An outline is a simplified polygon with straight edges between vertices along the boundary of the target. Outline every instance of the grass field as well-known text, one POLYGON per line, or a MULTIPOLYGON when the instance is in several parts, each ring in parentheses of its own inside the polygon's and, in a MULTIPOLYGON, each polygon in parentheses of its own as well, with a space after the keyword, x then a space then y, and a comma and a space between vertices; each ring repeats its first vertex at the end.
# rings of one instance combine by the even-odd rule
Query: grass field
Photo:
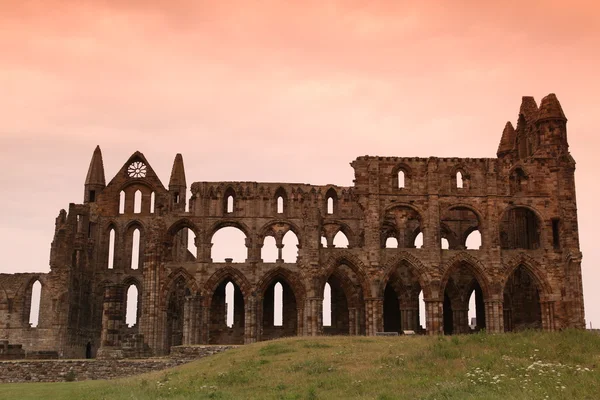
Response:
POLYGON ((446 337, 339 337, 291 338, 245 346, 169 370, 119 380, 33 384, 0 384, 0 399, 259 399, 591 399, 600 399, 600 335, 588 332, 571 330, 558 333, 526 332, 515 334, 492 335, 480 334, 446 337))

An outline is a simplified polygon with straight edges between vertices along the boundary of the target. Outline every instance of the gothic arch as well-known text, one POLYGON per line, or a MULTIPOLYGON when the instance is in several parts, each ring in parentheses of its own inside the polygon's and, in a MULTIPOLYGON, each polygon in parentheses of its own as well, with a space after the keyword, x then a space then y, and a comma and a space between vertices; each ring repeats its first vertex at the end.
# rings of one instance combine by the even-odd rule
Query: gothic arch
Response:
POLYGON ((259 234, 258 239, 259 244, 263 244, 264 240, 267 236, 275 236, 274 230, 272 229, 274 225, 280 224, 286 226, 285 232, 282 234, 282 238, 288 231, 292 231, 298 239, 298 242, 301 248, 302 236, 301 231, 296 224, 290 221, 283 219, 275 219, 268 222, 259 230, 259 234))
POLYGON ((212 242, 212 239, 215 233, 221 229, 227 227, 233 227, 238 229, 242 231, 246 237, 246 239, 251 239, 251 231, 249 227, 244 223, 236 220, 227 219, 225 220, 217 221, 207 230, 206 235, 207 242, 212 242))
POLYGON ((415 276, 419 282, 420 285, 423 292, 424 297, 429 298, 433 295, 431 285, 433 280, 429 272, 423 263, 418 258, 406 251, 402 251, 384 265, 384 274, 377 289, 379 294, 383 295, 386 286, 391 276, 395 271, 398 266, 405 262, 408 264, 411 270, 415 272, 415 276))
POLYGON ((167 232, 167 236, 172 239, 174 235, 182 229, 186 228, 191 230, 195 234, 196 238, 200 236, 200 230, 192 220, 188 218, 182 218, 174 223, 168 228, 167 232))
POLYGON ((348 240, 348 248, 353 248, 358 247, 357 237, 353 230, 349 226, 343 222, 338 220, 327 220, 323 221, 322 230, 321 236, 322 235, 327 237, 327 232, 324 227, 328 225, 337 227, 328 233, 331 235, 331 240, 333 243, 333 240, 337 234, 340 231, 345 235, 348 240))
POLYGON ((161 300, 165 306, 169 298, 169 292, 172 288, 174 284, 179 278, 183 278, 186 284, 186 286, 192 294, 198 293, 198 285, 195 279, 188 271, 183 268, 179 268, 174 271, 166 278, 165 282, 162 286, 162 293, 161 300))
POLYGON ((347 251, 344 251, 332 256, 323 264, 323 271, 317 279, 316 291, 321 294, 328 279, 340 265, 346 265, 356 274, 365 297, 370 297, 371 293, 369 286, 369 281, 366 272, 366 267, 362 261, 351 253, 347 251))
POLYGON ((282 278, 291 288, 296 298, 297 302, 301 305, 306 297, 306 290, 300 278, 298 273, 289 270, 283 267, 278 267, 265 273, 256 286, 256 291, 261 297, 272 282, 278 278, 282 278))
POLYGON ((391 211, 396 208, 409 208, 416 212, 420 221, 424 221, 423 220, 424 211, 420 209, 421 208, 414 205, 414 204, 403 202, 394 202, 386 207, 384 210, 384 216, 387 212, 391 211))
POLYGON ((547 220, 541 211, 530 205, 522 204, 510 204, 499 212, 498 227, 499 241, 502 248, 507 249, 502 245, 505 243, 502 236, 502 232, 504 225, 505 218, 510 211, 516 209, 525 209, 531 211, 534 215, 536 219, 537 227, 539 235, 537 238, 538 242, 538 249, 542 249, 546 248, 546 233, 545 224, 547 220))
POLYGON ((245 301, 252 295, 252 286, 244 274, 237 269, 230 266, 225 266, 225 267, 218 269, 208 280, 205 284, 203 290, 205 302, 207 307, 210 307, 210 303, 212 302, 212 295, 223 281, 227 279, 231 280, 235 285, 239 287, 245 301))
POLYGON ((535 279, 541 295, 547 296, 552 294, 552 287, 549 282, 546 275, 543 270, 540 263, 535 260, 535 259, 524 253, 520 253, 503 265, 504 270, 501 279, 499 290, 500 296, 504 291, 505 287, 508 280, 516 269, 520 266, 524 267, 535 279))
POLYGON ((456 267, 462 264, 467 267, 477 280, 483 292, 484 299, 490 298, 492 291, 490 280, 489 280, 485 271, 485 267, 479 259, 466 252, 461 252, 455 256, 443 265, 441 267, 441 271, 443 271, 442 279, 440 280, 439 293, 443 295, 444 292, 451 274, 456 267))
POLYGON ((461 208, 467 209, 473 212, 476 216, 478 220, 478 223, 480 227, 482 226, 485 220, 484 215, 473 205, 466 203, 453 203, 444 208, 442 212, 440 212, 440 216, 442 217, 448 212, 454 209, 461 208))

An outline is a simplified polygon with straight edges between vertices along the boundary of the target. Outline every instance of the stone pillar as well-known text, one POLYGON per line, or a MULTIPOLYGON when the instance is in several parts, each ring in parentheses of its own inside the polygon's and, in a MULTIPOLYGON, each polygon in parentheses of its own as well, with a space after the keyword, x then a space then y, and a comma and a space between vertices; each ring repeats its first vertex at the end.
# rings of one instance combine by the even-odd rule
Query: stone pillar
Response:
POLYGON ((453 334, 465 334, 470 332, 468 316, 468 311, 469 311, 468 307, 466 308, 456 309, 452 308, 453 318, 453 334))
POLYGON ((300 336, 305 336, 305 330, 304 325, 305 327, 304 320, 305 322, 304 315, 304 307, 303 303, 299 303, 297 307, 297 335, 300 336))
POLYGON ((121 331, 125 317, 124 300, 124 289, 123 285, 117 284, 110 284, 105 287, 102 324, 101 345, 97 353, 97 358, 123 358, 123 353, 121 349, 121 331))
POLYGON ((200 313, 200 325, 199 329, 200 343, 205 345, 209 344, 210 320, 210 310, 205 304, 203 300, 200 313))
POLYGON ((256 343, 257 339, 257 305, 256 296, 250 294, 245 302, 245 321, 244 344, 256 343))
POLYGON ((323 331, 322 320, 322 315, 323 299, 320 297, 314 297, 310 298, 307 298, 305 304, 305 318, 306 322, 304 331, 306 336, 316 336, 321 335, 323 331))
POLYGON ((443 302, 436 299, 424 299, 426 307, 426 329, 428 335, 434 335, 443 334, 443 302))
MULTIPOLYGON (((203 241, 199 239, 201 238, 196 238, 196 242, 195 242, 197 247, 198 261, 204 263, 210 263, 211 261, 211 251, 213 244, 209 241, 203 241)), ((224 260, 220 260, 221 262, 224 260)))
POLYGON ((555 320, 554 316, 555 306, 555 302, 552 300, 543 300, 540 301, 542 316, 542 326, 545 331, 555 331, 555 320))
POLYGON ((195 333, 198 320, 197 319, 197 306, 196 308, 197 299, 196 297, 188 296, 185 298, 184 305, 183 316, 184 320, 183 329, 183 337, 182 344, 186 345, 190 345, 195 344, 195 333))
POLYGON ((400 307, 401 321, 401 330, 405 331, 406 330, 411 330, 417 332, 419 325, 419 319, 418 308, 410 307, 400 307))
POLYGON ((485 313, 486 331, 490 333, 499 333, 504 332, 504 319, 503 302, 499 300, 489 300, 484 302, 485 306, 485 313))
POLYGON ((369 298, 365 300, 366 336, 375 336, 376 332, 380 332, 383 331, 383 298, 369 298))
POLYGON ((282 250, 284 246, 282 242, 280 240, 277 244, 276 242, 276 246, 278 250, 278 257, 276 261, 278 263, 283 263, 284 261, 283 257, 282 256, 282 250))

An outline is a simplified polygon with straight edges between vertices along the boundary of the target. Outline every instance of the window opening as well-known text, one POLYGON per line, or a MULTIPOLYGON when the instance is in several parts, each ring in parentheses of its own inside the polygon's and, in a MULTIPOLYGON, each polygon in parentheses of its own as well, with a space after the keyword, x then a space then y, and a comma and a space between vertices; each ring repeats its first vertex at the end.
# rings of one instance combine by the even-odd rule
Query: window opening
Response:
POLYGON ((156 198, 155 192, 153 192, 151 193, 150 202, 150 213, 154 213, 155 211, 155 196, 156 198))
POLYGON ((385 248, 398 248, 398 240, 394 237, 389 237, 386 239, 385 248))
POLYGON ((224 227, 215 232, 212 238, 211 257, 214 262, 222 262, 227 258, 232 258, 234 262, 243 262, 247 257, 246 237, 243 231, 235 227, 224 227))
POLYGON ((553 242, 553 246, 556 250, 560 248, 560 242, 559 219, 552 219, 552 224, 553 242))
POLYGON ((333 243, 334 247, 341 248, 348 248, 349 246, 349 242, 347 237, 342 231, 338 231, 338 233, 334 236, 333 243))
POLYGON ((281 283, 277 282, 274 288, 274 326, 283 326, 283 288, 281 283))
POLYGON ((89 195, 89 201, 91 202, 95 202, 96 197, 96 193, 95 190, 90 190, 89 195))
POLYGON ((456 175, 456 180, 457 188, 463 188, 463 176, 461 172, 459 170, 456 175))
POLYGON ((261 251, 263 262, 276 262, 278 255, 278 249, 276 245, 276 239, 272 236, 268 236, 264 238, 263 244, 262 253, 261 251))
POLYGON ((131 261, 130 268, 134 270, 135 270, 139 268, 140 244, 140 230, 136 228, 133 232, 132 239, 132 244, 131 261))
POLYGON ((415 237, 414 246, 416 248, 422 248, 423 244, 423 234, 422 232, 418 232, 420 233, 415 237))
POLYGON ((228 282, 226 286, 226 307, 227 311, 226 316, 226 323, 229 328, 233 328, 234 318, 234 300, 235 288, 232 282, 228 282))
POLYGON ((323 326, 331 326, 331 288, 329 283, 327 282, 324 289, 322 313, 323 315, 323 326))
POLYGON ((423 330, 426 330, 426 304, 424 300, 424 295, 422 290, 421 290, 418 297, 419 301, 419 323, 423 330))
POLYGON ((284 212, 284 203, 282 195, 277 198, 277 213, 281 214, 282 213, 284 212))
POLYGON ((404 171, 400 170, 398 173, 398 188, 404 188, 405 186, 405 175, 404 171))
POLYGON ((446 238, 442 238, 441 241, 441 248, 444 250, 448 250, 449 248, 449 242, 446 238))
POLYGON ((231 195, 227 197, 227 213, 232 213, 234 210, 234 199, 231 195))
POLYGON ((109 241, 108 262, 108 269, 113 269, 114 265, 115 251, 115 230, 111 229, 109 233, 109 241))
POLYGON ((127 291, 126 310, 126 323, 128 327, 132 327, 137 324, 138 306, 138 288, 133 284, 129 286, 127 291))
POLYGON ((39 322, 40 307, 41 299, 41 292, 42 286, 39 280, 36 280, 32 286, 31 301, 29 323, 31 327, 37 327, 39 322))
POLYGON ((140 190, 137 190, 134 195, 134 213, 141 213, 142 203, 142 194, 140 190))
POLYGON ((334 202, 333 198, 329 197, 327 200, 327 214, 333 214, 334 210, 334 202))
POLYGON ((125 212, 125 192, 123 191, 120 192, 119 203, 119 214, 124 214, 125 212))
POLYGON ((287 263, 296 263, 298 256, 298 238, 294 232, 290 230, 284 236, 282 240, 283 247, 282 252, 282 259, 287 263))
POLYGON ((472 250, 476 250, 480 249, 482 242, 481 234, 479 230, 475 230, 469 234, 466 239, 465 244, 466 249, 472 250))

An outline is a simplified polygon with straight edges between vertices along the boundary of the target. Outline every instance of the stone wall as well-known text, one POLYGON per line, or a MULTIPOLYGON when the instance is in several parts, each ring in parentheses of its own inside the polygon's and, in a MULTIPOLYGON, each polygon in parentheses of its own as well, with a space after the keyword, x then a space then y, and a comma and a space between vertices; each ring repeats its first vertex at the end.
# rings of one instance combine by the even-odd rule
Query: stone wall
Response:
POLYGON ((31 382, 60 382, 70 380, 77 381, 120 378, 169 368, 230 349, 233 346, 194 346, 192 347, 179 347, 173 348, 172 355, 167 357, 149 359, 123 360, 42 360, 20 361, 0 361, 0 383, 31 382))
POLYGON ((129 356, 169 354, 173 346, 199 344, 239 344, 292 335, 314 336, 324 334, 373 335, 377 332, 409 330, 430 334, 462 334, 483 329, 492 332, 537 328, 548 330, 585 327, 575 185, 575 161, 569 152, 566 118, 555 95, 549 94, 538 106, 532 97, 523 97, 515 128, 507 122, 495 158, 361 156, 352 161, 354 186, 259 182, 193 182, 188 191, 182 156, 177 154, 167 188, 142 153, 136 151, 107 184, 100 148, 95 149, 84 186, 83 204, 71 204, 56 217, 48 274, 0 275, 0 338, 23 346, 24 350, 56 351, 61 359, 111 354, 129 356), (244 259, 216 259, 212 251, 216 233, 223 228, 237 228, 243 236, 244 259), (34 328, 28 324, 31 286, 38 279, 42 286, 40 325, 34 328), (126 327, 127 293, 132 286, 138 290, 136 324, 126 327), (274 285, 283 285, 283 326, 276 326, 273 317, 274 285), (234 326, 227 326, 225 286, 233 284, 234 326), (324 326, 323 305, 326 285, 331 288, 331 326, 324 326), (476 329, 469 328, 469 300, 474 294, 477 319, 476 329), (287 260, 282 257, 284 246, 297 246, 297 256, 287 260), (479 233, 482 246, 467 246, 469 236, 479 233), (424 332, 419 325, 423 303, 425 307, 424 332), (341 247, 335 239, 345 236, 349 245, 341 247), (276 259, 265 256, 275 249, 276 259), (284 241, 295 236, 297 244, 284 241), (133 245, 139 236, 139 248, 133 245))

